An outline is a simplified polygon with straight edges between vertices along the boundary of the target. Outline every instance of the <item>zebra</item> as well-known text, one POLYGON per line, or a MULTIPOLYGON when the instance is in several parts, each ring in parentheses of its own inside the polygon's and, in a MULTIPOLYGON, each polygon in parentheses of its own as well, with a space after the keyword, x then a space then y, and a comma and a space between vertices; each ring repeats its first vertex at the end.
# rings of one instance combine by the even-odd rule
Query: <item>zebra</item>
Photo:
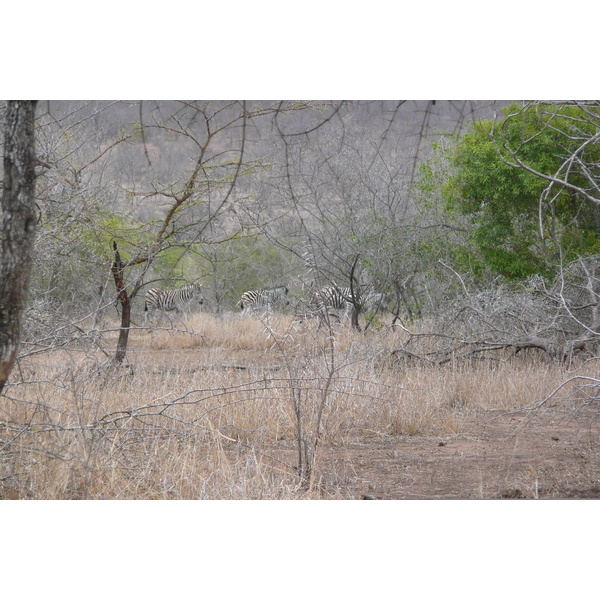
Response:
POLYGON ((386 297, 384 293, 378 293, 371 291, 366 296, 364 300, 363 307, 366 311, 368 311, 375 313, 383 308, 386 302, 386 297))
POLYGON ((324 287, 314 293, 310 304, 322 317, 326 311, 329 315, 337 317, 342 322, 348 321, 356 304, 359 310, 377 310, 383 301, 385 295, 376 293, 371 288, 354 288, 354 294, 350 287, 324 287))
MULTIPOLYGON (((331 287, 324 287, 314 293, 310 305, 316 308, 318 312, 322 314, 326 312, 331 315, 336 317, 342 321, 347 321, 352 312, 353 306, 353 293, 351 287, 345 287, 341 288, 336 286, 331 287)), ((354 298, 360 305, 360 295, 358 290, 354 288, 354 298)))
POLYGON ((204 297, 201 290, 201 286, 196 284, 191 284, 175 289, 170 289, 166 290, 157 288, 147 289, 145 296, 145 316, 144 323, 146 323, 152 312, 160 311, 163 312, 175 311, 177 315, 184 313, 192 304, 192 300, 197 300, 198 304, 202 305, 204 301, 204 297))
POLYGON ((288 293, 289 289, 285 286, 279 286, 273 288, 247 291, 243 293, 238 303, 244 315, 254 312, 260 309, 271 313, 274 304, 280 304, 284 306, 289 305, 288 293))

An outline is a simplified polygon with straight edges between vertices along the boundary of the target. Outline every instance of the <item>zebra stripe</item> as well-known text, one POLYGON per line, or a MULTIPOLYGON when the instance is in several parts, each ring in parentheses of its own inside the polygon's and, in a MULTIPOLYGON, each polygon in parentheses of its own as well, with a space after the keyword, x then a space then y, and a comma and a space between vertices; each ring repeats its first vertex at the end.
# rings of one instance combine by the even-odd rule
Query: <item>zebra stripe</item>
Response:
POLYGON ((377 311, 383 308, 386 301, 384 293, 380 293, 370 292, 366 297, 363 304, 363 308, 367 311, 377 311))
POLYGON ((279 286, 272 289, 250 290, 243 293, 239 302, 240 307, 244 314, 259 310, 271 312, 275 303, 285 306, 289 305, 288 292, 288 288, 284 286, 279 286))
MULTIPOLYGON (((338 317, 343 321, 348 320, 354 307, 352 289, 349 287, 325 287, 315 292, 311 304, 318 312, 322 313, 326 312, 338 317)), ((384 294, 377 294, 369 290, 365 296, 363 296, 360 289, 354 288, 354 300, 360 309, 366 308, 370 310, 379 304, 384 294)))
POLYGON ((145 323, 152 313, 159 311, 164 312, 175 311, 178 315, 185 312, 186 309, 190 307, 192 301, 196 299, 199 305, 203 304, 204 298, 200 286, 196 284, 191 284, 180 288, 167 290, 155 288, 147 290, 145 296, 145 323))
MULTIPOLYGON (((352 300, 352 290, 348 287, 343 288, 335 287, 323 287, 315 293, 311 305, 315 307, 319 312, 324 313, 332 314, 343 320, 347 320, 351 313, 353 307, 352 300), (343 311, 341 318, 340 311, 343 311), (330 311, 337 311, 333 313, 330 311)), ((358 292, 355 289, 355 298, 358 292)))

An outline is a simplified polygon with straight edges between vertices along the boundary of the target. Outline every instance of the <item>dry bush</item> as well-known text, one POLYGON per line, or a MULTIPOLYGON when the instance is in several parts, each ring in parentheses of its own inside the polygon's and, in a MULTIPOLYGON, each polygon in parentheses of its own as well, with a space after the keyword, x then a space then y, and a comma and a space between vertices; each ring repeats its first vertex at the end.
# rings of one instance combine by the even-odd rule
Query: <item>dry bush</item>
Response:
POLYGON ((107 366, 106 352, 117 338, 116 326, 108 327, 91 342, 21 358, 0 405, 0 493, 1 497, 45 498, 341 498, 354 496, 346 466, 333 473, 319 468, 319 449, 324 445, 341 448, 357 438, 405 435, 460 435, 462 419, 478 411, 517 409, 539 403, 564 381, 565 371, 561 366, 498 360, 487 366, 409 366, 389 360, 405 332, 387 329, 362 334, 341 326, 330 332, 309 322, 299 323, 287 316, 218 318, 202 313, 190 317, 172 329, 132 329, 127 364, 119 368, 107 366), (311 446, 312 469, 309 481, 298 478, 298 447, 311 446))

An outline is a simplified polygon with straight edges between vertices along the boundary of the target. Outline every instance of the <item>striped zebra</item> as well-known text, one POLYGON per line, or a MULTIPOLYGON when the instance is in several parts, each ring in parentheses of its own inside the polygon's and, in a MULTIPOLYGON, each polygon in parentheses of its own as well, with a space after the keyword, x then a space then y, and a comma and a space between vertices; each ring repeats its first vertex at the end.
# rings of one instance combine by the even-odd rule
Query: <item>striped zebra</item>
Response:
POLYGON ((286 286, 279 286, 273 288, 247 291, 243 293, 238 304, 245 315, 261 310, 267 312, 272 312, 274 304, 279 304, 285 306, 289 305, 288 293, 289 291, 286 286))
POLYGON ((367 294, 364 300, 363 307, 365 311, 369 311, 375 313, 385 307, 386 298, 384 293, 376 293, 372 291, 367 294))
POLYGON ((379 294, 368 288, 354 288, 354 296, 353 291, 350 287, 324 287, 313 294, 311 305, 322 317, 326 313, 337 318, 342 322, 346 322, 350 317, 355 304, 358 306, 359 311, 364 310, 377 310, 383 301, 385 294, 379 294))
MULTIPOLYGON (((352 290, 349 286, 342 288, 335 286, 333 287, 324 287, 314 293, 310 304, 322 317, 325 313, 336 317, 342 321, 346 321, 350 317, 354 305, 352 301, 353 297, 352 290)), ((356 288, 354 291, 354 299, 360 303, 360 294, 356 288)))
POLYGON ((175 311, 176 315, 181 315, 194 305, 196 301, 200 306, 205 301, 200 286, 196 284, 192 284, 175 289, 170 289, 166 290, 157 288, 147 289, 145 296, 145 315, 144 324, 151 317, 151 313, 175 311))

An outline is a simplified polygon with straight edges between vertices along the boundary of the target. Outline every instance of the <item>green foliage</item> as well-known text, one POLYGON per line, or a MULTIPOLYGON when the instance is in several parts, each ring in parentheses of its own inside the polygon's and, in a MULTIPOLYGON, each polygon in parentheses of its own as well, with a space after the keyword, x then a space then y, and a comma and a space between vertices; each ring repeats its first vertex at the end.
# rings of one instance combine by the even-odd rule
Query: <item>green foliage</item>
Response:
MULTIPOLYGON (((490 121, 477 122, 446 154, 451 172, 440 188, 443 205, 449 215, 464 215, 470 217, 472 232, 468 247, 456 251, 458 261, 477 262, 476 256, 493 271, 511 279, 519 279, 535 273, 551 276, 562 258, 568 262, 580 255, 596 253, 600 245, 600 209, 575 192, 558 186, 550 195, 544 194, 549 181, 515 165, 519 161, 538 172, 551 175, 559 171, 565 160, 577 150, 580 161, 571 168, 569 182, 585 187, 582 169, 600 161, 600 148, 593 144, 581 151, 582 141, 595 134, 594 126, 584 115, 581 108, 573 106, 533 106, 526 108, 514 104, 505 108, 503 118, 497 123, 490 121)), ((425 183, 432 183, 434 168, 422 171, 425 183)))
POLYGON ((37 244, 38 254, 32 277, 31 300, 34 304, 39 301, 50 302, 55 308, 60 306, 62 312, 87 308, 98 303, 101 286, 105 286, 109 276, 108 269, 113 259, 112 242, 117 241, 122 258, 126 261, 135 253, 135 245, 143 242, 145 237, 137 223, 131 222, 120 214, 100 210, 97 204, 90 203, 90 209, 87 215, 80 215, 76 219, 69 213, 40 221, 37 244))
POLYGON ((82 228, 81 239, 89 255, 97 260, 99 264, 107 265, 112 261, 113 253, 113 241, 117 242, 122 259, 126 261, 132 257, 136 247, 149 242, 148 234, 144 234, 142 227, 138 224, 126 218, 121 214, 109 212, 103 212, 95 215, 91 218, 86 226, 82 228))
POLYGON ((287 277, 289 257, 279 248, 275 246, 264 236, 250 236, 238 235, 225 242, 204 247, 198 257, 198 265, 206 275, 205 279, 214 293, 218 305, 225 304, 232 308, 238 301, 242 293, 250 289, 265 288, 288 284, 287 277))
POLYGON ((152 264, 152 272, 155 278, 162 281, 161 285, 177 287, 177 284, 183 282, 187 283, 191 282, 195 282, 200 278, 202 273, 201 266, 198 261, 197 254, 200 250, 200 246, 196 244, 191 244, 188 246, 180 245, 170 246, 162 250, 156 257, 152 264))
POLYGON ((365 320, 369 327, 371 329, 375 331, 379 331, 383 330, 387 325, 381 320, 379 316, 370 311, 366 311, 364 316, 365 320))

